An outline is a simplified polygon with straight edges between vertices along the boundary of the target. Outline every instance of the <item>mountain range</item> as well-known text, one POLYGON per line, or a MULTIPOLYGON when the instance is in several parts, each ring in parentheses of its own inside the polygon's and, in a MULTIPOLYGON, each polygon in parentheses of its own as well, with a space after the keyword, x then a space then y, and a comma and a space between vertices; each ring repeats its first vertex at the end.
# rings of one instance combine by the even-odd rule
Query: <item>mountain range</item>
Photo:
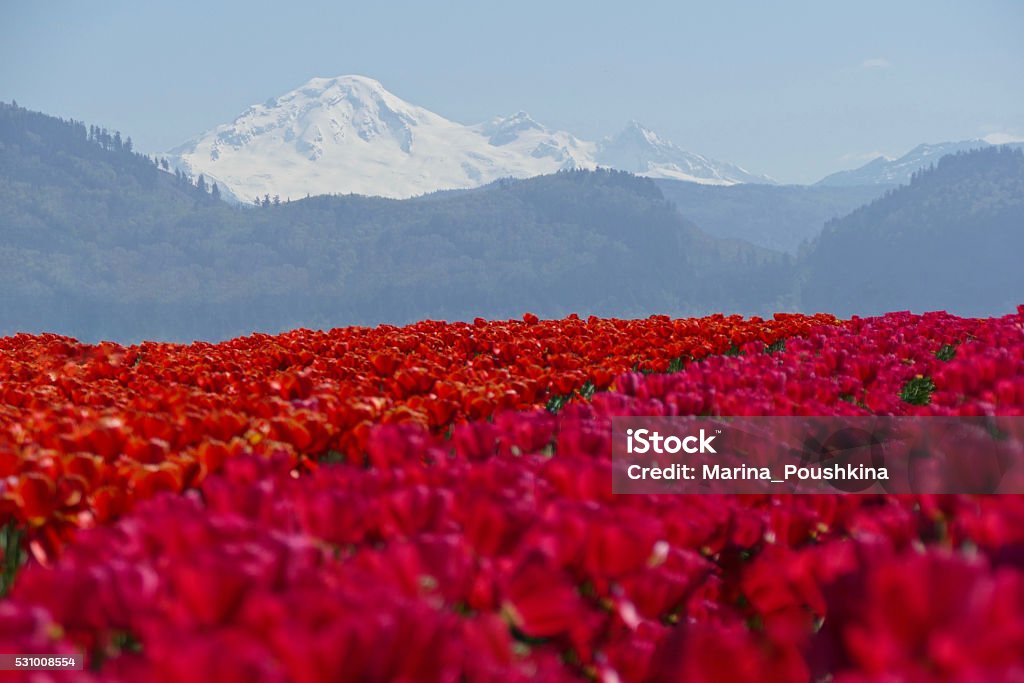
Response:
POLYGON ((193 176, 202 175, 218 184, 224 194, 244 203, 266 195, 295 199, 318 194, 356 194, 404 198, 441 190, 478 187, 503 177, 524 178, 575 169, 613 168, 655 178, 669 178, 709 184, 772 183, 772 179, 680 148, 633 121, 621 133, 597 142, 586 141, 566 132, 550 129, 522 112, 474 125, 464 125, 398 98, 373 79, 361 76, 343 76, 334 78, 315 78, 295 90, 251 107, 235 119, 173 149, 166 155, 173 164, 193 176))
MULTIPOLYGON (((565 170, 612 168, 647 177, 723 187, 777 184, 771 177, 683 149, 634 120, 617 134, 593 142, 540 124, 524 111, 468 126, 401 99, 370 77, 350 75, 331 78, 314 78, 298 88, 250 107, 234 119, 175 147, 164 156, 185 174, 217 183, 223 197, 245 204, 267 196, 293 199, 322 194, 346 194, 406 198, 443 190, 470 189, 507 177, 527 178, 565 170)), ((983 139, 920 145, 895 160, 880 156, 858 168, 833 173, 814 184, 819 187, 879 187, 881 192, 909 182, 913 174, 948 154, 991 146, 983 139)), ((794 240, 806 237, 806 229, 795 229, 783 248, 792 251, 794 240)))
POLYGON ((526 309, 544 318, 569 314, 640 317, 658 313, 679 316, 721 311, 760 315, 779 310, 830 311, 843 316, 899 309, 946 310, 963 315, 991 315, 1009 311, 1024 298, 1024 274, 1017 255, 1024 250, 1024 152, 1001 146, 947 155, 900 187, 786 187, 747 184, 711 186, 607 170, 566 170, 529 179, 502 179, 474 189, 440 192, 405 200, 360 196, 320 196, 253 207, 226 204, 183 173, 169 174, 155 160, 134 151, 129 138, 83 123, 61 120, 0 102, 0 334, 28 331, 65 333, 86 340, 221 339, 253 331, 409 322, 426 318, 456 320, 518 316, 526 309), (806 231, 796 255, 762 248, 734 236, 740 230, 791 241, 806 231), (859 192, 866 204, 842 217, 859 192), (836 215, 824 228, 811 232, 814 220, 836 215))
MULTIPOLYGON (((836 187, 866 186, 870 185, 893 186, 908 184, 914 174, 920 170, 936 163, 943 157, 947 155, 995 146, 982 139, 976 139, 956 142, 948 142, 933 144, 920 144, 902 156, 894 159, 883 156, 879 156, 861 167, 831 174, 816 183, 817 186, 836 187)), ((1013 148, 1023 147, 1024 142, 1001 145, 1013 148)))

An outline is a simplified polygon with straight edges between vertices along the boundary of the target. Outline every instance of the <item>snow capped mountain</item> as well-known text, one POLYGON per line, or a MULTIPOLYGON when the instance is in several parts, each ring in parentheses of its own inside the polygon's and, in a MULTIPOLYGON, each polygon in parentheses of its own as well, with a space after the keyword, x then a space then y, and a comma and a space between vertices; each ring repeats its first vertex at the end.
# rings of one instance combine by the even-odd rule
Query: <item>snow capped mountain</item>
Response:
MULTIPOLYGON (((495 118, 489 122, 468 127, 486 138, 488 144, 521 155, 558 164, 557 169, 594 168, 593 154, 595 145, 578 139, 568 133, 550 130, 533 120, 526 112, 521 111, 511 116, 495 118)), ((504 175, 517 175, 512 172, 504 175)))
POLYGON ((477 187, 503 177, 530 177, 567 169, 589 169, 601 165, 651 176, 717 184, 772 181, 734 166, 683 151, 637 124, 598 144, 541 125, 524 112, 467 127, 396 97, 375 80, 358 75, 334 78, 315 78, 297 89, 249 108, 231 123, 220 126, 168 152, 172 162, 194 176, 205 175, 208 181, 217 182, 223 193, 244 202, 266 195, 299 198, 307 195, 351 193, 403 198, 439 190, 477 187))
POLYGON ((761 183, 774 184, 774 180, 766 176, 755 175, 736 165, 717 161, 683 150, 671 142, 663 139, 637 122, 633 120, 622 132, 599 143, 596 161, 601 165, 655 178, 675 179, 705 184, 730 185, 741 183, 761 183))
MULTIPOLYGON (((859 168, 830 174, 815 184, 821 186, 895 185, 907 184, 915 172, 938 161, 944 155, 992 146, 984 140, 977 139, 965 141, 918 145, 906 154, 896 159, 892 159, 882 156, 878 157, 859 168)), ((1012 146, 1020 146, 1020 143, 1012 143, 1012 146)))

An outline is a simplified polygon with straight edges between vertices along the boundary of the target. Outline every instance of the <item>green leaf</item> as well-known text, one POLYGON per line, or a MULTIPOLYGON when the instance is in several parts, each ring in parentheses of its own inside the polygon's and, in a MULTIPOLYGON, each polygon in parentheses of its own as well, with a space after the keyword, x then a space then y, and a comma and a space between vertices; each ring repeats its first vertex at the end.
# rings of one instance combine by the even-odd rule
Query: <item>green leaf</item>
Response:
POLYGON ((553 414, 557 414, 565 405, 568 401, 570 397, 569 395, 553 395, 548 401, 546 405, 546 409, 553 414))
POLYGON ((590 400, 593 396, 596 390, 596 386, 591 380, 587 380, 582 386, 579 390, 579 395, 585 400, 590 400))
POLYGON ((27 554, 23 547, 24 530, 19 527, 14 521, 10 521, 0 528, 0 551, 2 551, 2 567, 0 567, 0 597, 6 596, 12 587, 17 573, 27 560, 27 554))
POLYGON ((331 449, 322 457, 322 462, 332 464, 345 462, 347 460, 343 452, 331 449))
POLYGON ((926 376, 917 376, 906 383, 903 387, 900 394, 901 400, 910 404, 922 406, 931 403, 931 394, 935 391, 936 387, 931 378, 926 376))

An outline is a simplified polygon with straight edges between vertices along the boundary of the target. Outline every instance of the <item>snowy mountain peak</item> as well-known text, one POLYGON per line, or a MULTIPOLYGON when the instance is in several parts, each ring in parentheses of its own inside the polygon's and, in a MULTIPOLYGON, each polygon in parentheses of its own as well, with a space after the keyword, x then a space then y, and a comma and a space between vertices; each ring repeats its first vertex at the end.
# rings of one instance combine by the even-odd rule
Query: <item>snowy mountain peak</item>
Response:
POLYGON ((413 109, 417 108, 396 97, 384 88, 380 82, 368 77, 356 75, 348 75, 329 78, 313 78, 305 84, 280 97, 270 100, 279 103, 293 100, 318 101, 327 106, 336 106, 342 99, 354 104, 367 104, 375 102, 384 102, 390 107, 413 109))
MULTIPOLYGON (((824 186, 897 185, 908 183, 915 172, 937 161, 945 155, 991 146, 989 142, 981 139, 972 139, 956 142, 930 143, 920 144, 902 156, 894 159, 881 156, 858 168, 831 174, 815 184, 824 186)), ((1011 146, 1024 146, 1024 143, 1010 143, 1011 146)))
POLYGON ((733 166, 688 153, 634 121, 619 135, 598 143, 581 140, 567 132, 548 129, 523 111, 467 127, 400 99, 375 80, 358 74, 327 78, 313 78, 298 88, 250 107, 235 119, 170 151, 174 163, 193 175, 205 174, 209 181, 217 182, 224 194, 245 202, 269 194, 284 198, 320 194, 352 193, 402 198, 439 190, 475 187, 503 177, 530 177, 567 169, 593 169, 599 164, 646 175, 718 184, 771 181, 733 166))
POLYGON ((528 124, 539 127, 539 123, 538 125, 527 112, 521 110, 507 117, 496 117, 492 122, 501 122, 511 124, 528 124))
POLYGON ((516 140, 522 133, 533 130, 538 131, 545 131, 544 127, 537 123, 525 111, 520 111, 510 116, 493 118, 490 122, 479 125, 480 132, 487 136, 491 145, 500 146, 516 140))
POLYGON ((618 134, 604 139, 599 145, 596 159, 599 164, 651 177, 676 179, 707 184, 728 185, 740 183, 774 183, 771 178, 753 174, 735 165, 718 161, 683 150, 673 143, 662 138, 642 124, 633 120, 618 134))
POLYGON ((375 79, 365 76, 353 74, 333 77, 315 77, 311 79, 301 89, 314 88, 326 89, 333 86, 348 87, 363 87, 383 92, 387 92, 380 82, 375 79))
POLYGON ((631 138, 644 143, 657 147, 674 145, 663 140, 652 130, 636 120, 630 120, 625 129, 618 134, 617 138, 631 138))

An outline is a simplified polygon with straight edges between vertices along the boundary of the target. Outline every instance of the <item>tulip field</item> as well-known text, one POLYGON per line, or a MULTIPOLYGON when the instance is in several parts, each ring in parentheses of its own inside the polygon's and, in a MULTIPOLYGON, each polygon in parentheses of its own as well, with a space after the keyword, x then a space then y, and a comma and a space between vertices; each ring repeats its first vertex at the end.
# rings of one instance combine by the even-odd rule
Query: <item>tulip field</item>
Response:
POLYGON ((611 418, 615 416, 900 415, 1024 415, 1024 310, 1002 317, 966 320, 941 312, 851 319, 778 313, 772 320, 718 315, 695 319, 586 319, 447 322, 253 335, 217 344, 86 345, 57 335, 17 335, 0 341, 0 653, 84 653, 85 670, 21 673, 31 681, 404 682, 599 681, 603 683, 757 681, 1024 681, 1024 495, 614 495, 611 490, 611 418))

